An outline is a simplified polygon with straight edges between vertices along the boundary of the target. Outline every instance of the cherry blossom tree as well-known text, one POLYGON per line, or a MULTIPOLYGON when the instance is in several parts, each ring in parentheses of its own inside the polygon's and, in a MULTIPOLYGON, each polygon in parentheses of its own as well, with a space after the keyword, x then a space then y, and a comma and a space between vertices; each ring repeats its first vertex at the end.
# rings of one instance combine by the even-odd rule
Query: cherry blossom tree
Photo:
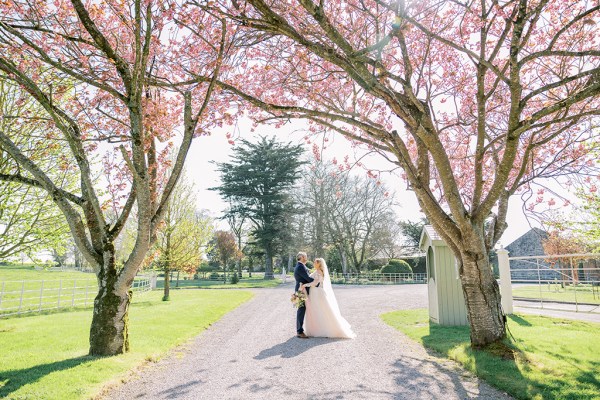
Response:
POLYGON ((207 132, 211 124, 221 124, 224 113, 217 101, 210 101, 223 60, 227 57, 227 28, 224 21, 197 7, 192 10, 172 1, 111 0, 99 2, 78 0, 64 1, 31 1, 9 0, 0 3, 0 73, 23 89, 24 96, 37 102, 45 110, 45 118, 39 120, 59 133, 35 139, 23 146, 5 132, 0 132, 0 147, 20 166, 2 178, 43 188, 47 191, 66 218, 77 247, 97 274, 99 291, 95 299, 90 335, 90 355, 112 355, 128 351, 128 310, 131 298, 131 284, 153 242, 166 210, 166 206, 176 184, 193 137, 207 132), (68 149, 69 155, 62 160, 63 167, 78 174, 80 183, 77 190, 64 190, 32 156, 32 151, 42 148, 50 142, 57 142, 68 149), (115 242, 120 236, 134 204, 137 206, 135 244, 121 267, 115 260, 115 242), (203 83, 177 84, 191 76, 209 77, 203 83), (168 156, 177 145, 176 155, 168 156))
POLYGON ((364 144, 401 168, 425 215, 456 255, 471 328, 471 344, 480 348, 505 338, 505 327, 498 286, 489 266, 488 254, 507 227, 508 198, 520 191, 534 190, 534 203, 544 203, 543 191, 535 195, 535 181, 586 174, 597 177, 597 162, 590 157, 585 142, 596 137, 600 100, 600 6, 597 1, 502 0, 422 0, 418 1, 382 0, 313 1, 226 0, 212 2, 225 15, 235 22, 249 45, 239 63, 239 73, 219 82, 220 87, 241 99, 239 109, 251 111, 255 121, 282 124, 296 117, 309 120, 311 134, 342 134, 356 144, 364 144))

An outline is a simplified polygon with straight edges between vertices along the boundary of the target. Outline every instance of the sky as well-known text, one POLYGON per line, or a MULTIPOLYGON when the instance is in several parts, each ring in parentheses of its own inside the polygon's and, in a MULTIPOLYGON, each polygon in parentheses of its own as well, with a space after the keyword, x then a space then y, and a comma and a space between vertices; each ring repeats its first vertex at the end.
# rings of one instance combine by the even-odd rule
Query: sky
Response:
MULTIPOLYGON (((186 169, 189 179, 193 181, 198 191, 198 209, 207 209, 212 217, 220 217, 226 206, 217 192, 207 189, 219 185, 219 176, 214 163, 228 161, 233 152, 233 146, 229 144, 225 134, 233 133, 231 127, 214 133, 210 136, 202 136, 193 140, 186 162, 186 169)), ((382 182, 396 193, 396 214, 400 220, 418 221, 423 215, 413 192, 406 189, 406 184, 400 177, 398 173, 387 173, 382 175, 382 182)), ((522 201, 517 195, 510 199, 507 219, 508 227, 498 244, 505 247, 532 228, 522 210, 522 201)), ((280 141, 304 144, 307 154, 312 155, 312 145, 306 144, 304 136, 296 131, 301 128, 301 121, 279 129, 269 126, 259 126, 254 133, 243 135, 245 139, 253 141, 253 137, 260 135, 269 137, 275 134, 280 141)), ((340 161, 348 154, 351 160, 362 155, 356 154, 347 141, 339 135, 329 136, 328 147, 321 153, 325 160, 335 157, 340 161)), ((361 159, 365 167, 375 170, 389 170, 394 167, 380 155, 374 154, 361 159)), ((240 124, 240 131, 250 132, 250 125, 240 124)), ((366 174, 365 170, 355 167, 353 172, 357 174, 366 174)), ((227 225, 223 223, 222 228, 227 229, 227 225)))

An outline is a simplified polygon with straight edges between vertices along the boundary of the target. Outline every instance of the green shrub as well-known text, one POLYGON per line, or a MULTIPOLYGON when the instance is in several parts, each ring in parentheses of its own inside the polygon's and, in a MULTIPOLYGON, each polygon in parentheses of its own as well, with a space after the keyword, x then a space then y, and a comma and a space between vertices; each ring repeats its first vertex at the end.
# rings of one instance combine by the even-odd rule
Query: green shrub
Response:
POLYGON ((387 265, 388 261, 388 260, 384 258, 385 259, 371 259, 367 260, 366 267, 369 271, 380 271, 383 266, 387 265))
POLYGON ((203 263, 199 265, 196 269, 196 272, 209 272, 214 271, 219 268, 218 267, 218 266, 208 264, 210 263, 203 262, 203 263))
POLYGON ((231 275, 230 282, 232 284, 237 284, 239 282, 239 278, 237 272, 235 272, 231 275))
POLYGON ((414 258, 410 263, 412 267, 413 272, 416 273, 426 273, 426 258, 427 257, 423 256, 422 257, 414 258))
POLYGON ((211 273, 209 278, 212 280, 216 280, 219 279, 220 275, 216 272, 212 272, 214 273, 211 273))
POLYGON ((406 261, 394 259, 391 259, 387 265, 381 268, 381 273, 413 273, 412 269, 406 261))

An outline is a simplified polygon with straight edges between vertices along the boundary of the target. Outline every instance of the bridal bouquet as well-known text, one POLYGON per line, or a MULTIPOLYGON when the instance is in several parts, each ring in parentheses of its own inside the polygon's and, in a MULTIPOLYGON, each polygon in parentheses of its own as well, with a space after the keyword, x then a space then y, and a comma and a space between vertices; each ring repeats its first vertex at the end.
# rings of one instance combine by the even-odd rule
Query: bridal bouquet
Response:
POLYGON ((294 307, 299 308, 304 306, 305 305, 305 301, 307 297, 305 292, 299 290, 299 291, 293 293, 291 297, 291 301, 294 307))

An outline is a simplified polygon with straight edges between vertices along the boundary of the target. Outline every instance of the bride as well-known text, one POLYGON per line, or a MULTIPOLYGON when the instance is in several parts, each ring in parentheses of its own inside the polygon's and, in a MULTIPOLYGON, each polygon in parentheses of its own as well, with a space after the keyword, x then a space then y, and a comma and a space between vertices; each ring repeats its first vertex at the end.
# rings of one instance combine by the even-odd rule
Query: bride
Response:
POLYGON ((304 330, 307 336, 318 337, 341 338, 355 338, 356 334, 352 330, 350 325, 341 315, 335 295, 333 291, 330 278, 325 260, 321 258, 317 258, 314 263, 315 271, 310 275, 314 280, 313 282, 301 285, 301 288, 311 287, 306 304, 306 315, 304 325, 304 330))

